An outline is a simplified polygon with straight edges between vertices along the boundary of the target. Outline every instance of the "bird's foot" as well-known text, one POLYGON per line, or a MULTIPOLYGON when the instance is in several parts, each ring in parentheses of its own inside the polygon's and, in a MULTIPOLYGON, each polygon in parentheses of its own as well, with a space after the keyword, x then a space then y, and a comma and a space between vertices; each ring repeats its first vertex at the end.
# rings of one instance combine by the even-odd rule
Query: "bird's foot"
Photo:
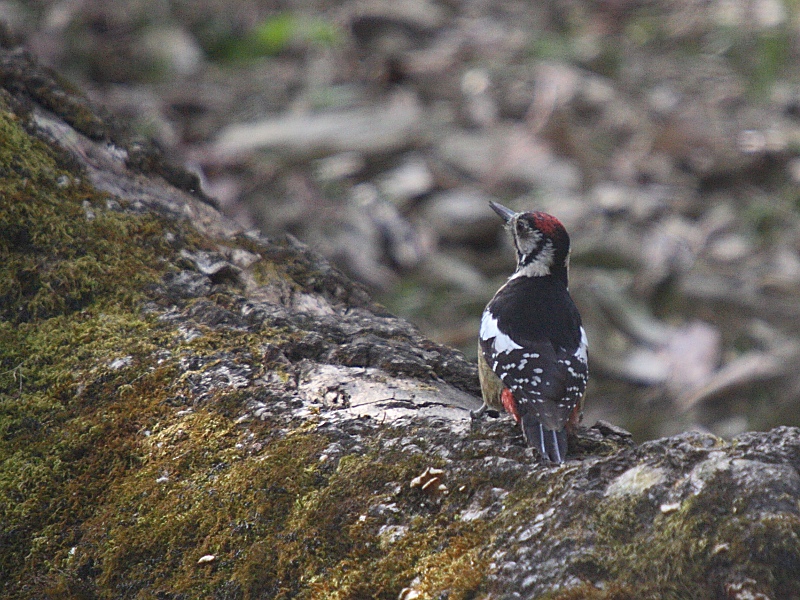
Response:
POLYGON ((492 418, 496 418, 499 417, 499 412, 493 409, 490 409, 488 405, 483 404, 479 410, 470 410, 470 416, 472 420, 478 420, 485 414, 492 418))
POLYGON ((484 403, 478 410, 470 410, 470 416, 471 420, 476 420, 482 417, 486 412, 489 406, 484 403))

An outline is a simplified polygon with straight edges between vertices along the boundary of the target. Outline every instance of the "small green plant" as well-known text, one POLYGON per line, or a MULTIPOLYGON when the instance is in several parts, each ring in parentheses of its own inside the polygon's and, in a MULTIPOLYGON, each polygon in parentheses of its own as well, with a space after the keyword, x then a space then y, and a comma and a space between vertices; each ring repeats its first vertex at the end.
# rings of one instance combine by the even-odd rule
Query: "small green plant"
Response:
POLYGON ((338 25, 324 19, 302 16, 287 12, 283 12, 267 18, 246 35, 220 42, 219 47, 211 53, 227 60, 237 61, 248 60, 265 56, 277 56, 294 48, 317 47, 333 47, 340 44, 344 37, 344 33, 338 25))

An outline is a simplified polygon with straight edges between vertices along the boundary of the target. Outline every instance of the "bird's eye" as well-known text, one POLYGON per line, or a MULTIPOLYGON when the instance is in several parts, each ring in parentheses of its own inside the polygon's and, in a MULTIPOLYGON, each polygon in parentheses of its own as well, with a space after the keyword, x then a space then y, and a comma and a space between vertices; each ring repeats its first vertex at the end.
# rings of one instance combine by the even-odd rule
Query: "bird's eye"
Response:
POLYGON ((527 232, 531 229, 529 225, 526 221, 518 220, 516 224, 516 229, 518 234, 522 234, 527 232))

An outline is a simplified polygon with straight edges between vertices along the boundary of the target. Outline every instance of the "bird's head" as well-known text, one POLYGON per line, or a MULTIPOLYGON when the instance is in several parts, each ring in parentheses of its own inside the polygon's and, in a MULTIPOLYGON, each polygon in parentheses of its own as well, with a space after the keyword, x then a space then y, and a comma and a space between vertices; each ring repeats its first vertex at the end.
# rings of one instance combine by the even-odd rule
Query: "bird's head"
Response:
POLYGON ((570 248, 570 240, 566 230, 560 221, 552 215, 538 211, 518 213, 495 202, 490 202, 491 208, 505 221, 507 229, 511 232, 517 255, 517 269, 513 277, 525 276, 534 277, 554 274, 561 275, 566 279, 570 248))

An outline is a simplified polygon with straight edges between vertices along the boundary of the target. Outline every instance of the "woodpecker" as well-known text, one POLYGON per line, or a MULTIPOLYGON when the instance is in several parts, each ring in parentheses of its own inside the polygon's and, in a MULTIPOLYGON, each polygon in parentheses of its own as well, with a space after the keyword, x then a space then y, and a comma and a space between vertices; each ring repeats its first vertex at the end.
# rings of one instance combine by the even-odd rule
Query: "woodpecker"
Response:
POLYGON ((583 399, 588 377, 587 339, 579 313, 568 291, 570 239, 564 227, 558 219, 544 212, 515 212, 493 201, 489 206, 504 220, 512 236, 517 256, 517 268, 484 309, 481 321, 478 353, 479 375, 484 405, 472 415, 476 418, 490 408, 509 412, 521 426, 527 445, 536 448, 543 459, 556 463, 564 462, 567 452, 567 430, 576 427, 582 415, 583 399))

